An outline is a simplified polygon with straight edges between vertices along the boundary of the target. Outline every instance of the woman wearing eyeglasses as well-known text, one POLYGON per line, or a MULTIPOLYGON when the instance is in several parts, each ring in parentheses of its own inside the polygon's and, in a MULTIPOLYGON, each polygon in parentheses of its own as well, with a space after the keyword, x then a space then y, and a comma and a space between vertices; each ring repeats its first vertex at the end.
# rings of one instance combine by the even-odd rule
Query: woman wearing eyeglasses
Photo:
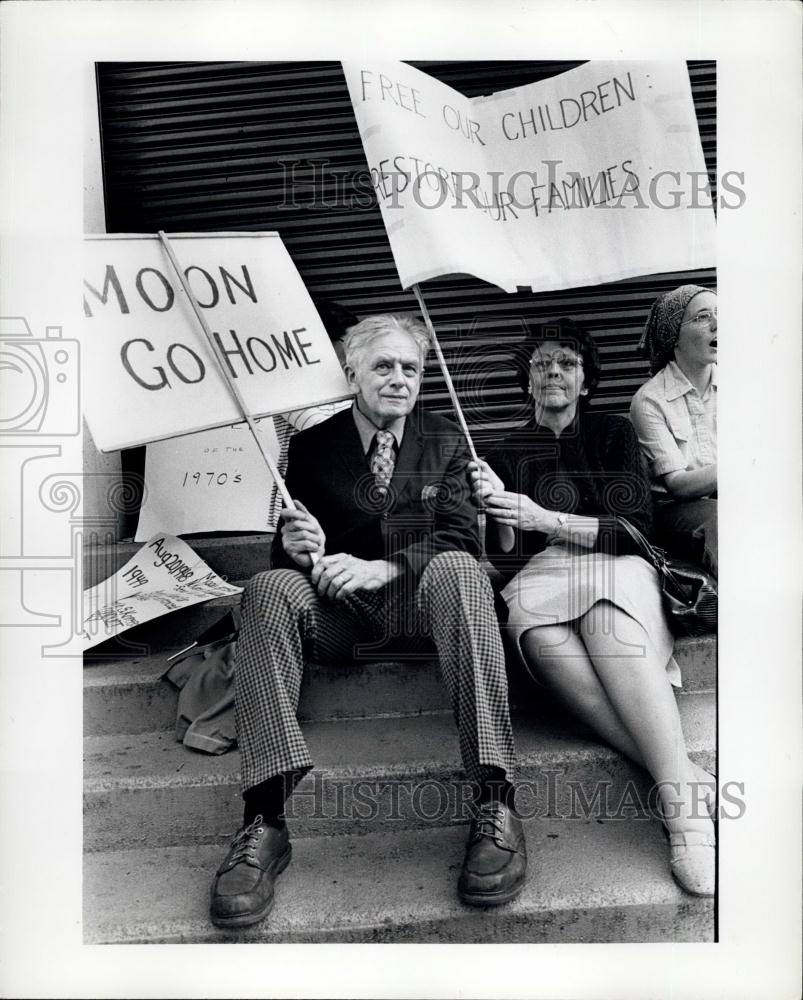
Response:
POLYGON ((717 422, 716 411, 717 373, 717 298, 715 292, 697 285, 684 285, 659 297, 653 305, 639 346, 649 359, 653 377, 635 393, 629 413, 648 463, 655 497, 655 538, 670 551, 701 563, 717 576, 717 422))
POLYGON ((529 423, 506 438, 505 446, 471 468, 475 496, 487 511, 487 554, 508 580, 502 594, 510 613, 503 632, 530 675, 553 692, 604 740, 647 770, 656 783, 670 839, 672 874, 683 888, 696 895, 714 895, 715 833, 705 794, 713 778, 689 761, 672 686, 679 683, 679 670, 672 656, 673 640, 665 621, 655 569, 639 556, 619 520, 623 515, 644 532, 650 529, 652 504, 636 437, 628 418, 587 412, 584 406, 601 377, 598 353, 591 337, 571 320, 560 320, 532 331, 525 380, 531 406, 529 423))

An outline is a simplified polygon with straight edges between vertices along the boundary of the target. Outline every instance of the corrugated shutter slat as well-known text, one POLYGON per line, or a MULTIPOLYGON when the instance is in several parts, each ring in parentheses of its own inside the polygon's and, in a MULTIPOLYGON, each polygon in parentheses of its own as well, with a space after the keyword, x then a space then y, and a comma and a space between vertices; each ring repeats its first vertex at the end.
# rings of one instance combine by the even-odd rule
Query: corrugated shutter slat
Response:
MULTIPOLYGON (((278 230, 312 295, 340 300, 360 315, 378 311, 415 311, 414 296, 401 290, 381 216, 367 185, 367 167, 340 64, 336 63, 104 63, 97 67, 108 232, 278 230)), ((572 316, 594 332, 605 362, 605 375, 592 405, 610 412, 625 412, 634 389, 647 377, 646 364, 634 354, 641 327, 654 296, 685 280, 713 286, 714 271, 648 276, 612 284, 550 293, 509 295, 465 275, 427 281, 424 292, 460 392, 480 440, 494 438, 523 415, 509 350, 524 337, 524 321, 572 316)), ((471 97, 517 86, 573 69, 579 62, 436 62, 413 64, 471 97)), ((714 62, 689 63, 690 78, 712 192, 716 181, 716 75, 714 62)), ((430 362, 424 392, 428 405, 447 413, 451 408, 440 371, 430 362)))

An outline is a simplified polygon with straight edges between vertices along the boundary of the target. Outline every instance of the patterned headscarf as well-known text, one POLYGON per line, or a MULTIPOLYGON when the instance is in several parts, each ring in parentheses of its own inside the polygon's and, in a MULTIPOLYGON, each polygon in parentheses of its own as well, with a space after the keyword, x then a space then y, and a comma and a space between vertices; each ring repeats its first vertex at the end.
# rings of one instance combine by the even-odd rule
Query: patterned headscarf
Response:
POLYGON ((701 286, 689 284, 681 286, 660 296, 653 304, 638 347, 639 351, 645 356, 649 358, 651 371, 654 374, 661 370, 673 357, 674 348, 678 340, 683 316, 688 303, 698 294, 710 290, 701 286))

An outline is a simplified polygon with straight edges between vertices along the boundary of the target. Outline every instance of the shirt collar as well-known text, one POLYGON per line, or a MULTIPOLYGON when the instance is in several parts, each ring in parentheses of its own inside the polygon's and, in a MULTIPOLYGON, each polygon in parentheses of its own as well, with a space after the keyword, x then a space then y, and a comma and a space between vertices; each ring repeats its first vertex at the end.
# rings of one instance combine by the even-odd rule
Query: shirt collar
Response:
MULTIPOLYGON (((668 402, 684 395, 695 388, 693 386, 674 360, 670 360, 664 369, 664 395, 668 402)), ((717 365, 713 364, 709 386, 713 389, 717 389, 717 365)), ((703 395, 707 395, 708 389, 703 395)))
POLYGON ((571 438, 578 433, 581 412, 579 406, 572 420, 559 435, 555 435, 554 431, 550 428, 536 423, 535 415, 531 414, 527 423, 522 427, 534 436, 541 437, 553 442, 571 438))
MULTIPOLYGON (((352 414, 361 442, 364 453, 367 455, 373 444, 376 433, 380 429, 359 410, 355 401, 352 408, 352 414)), ((405 416, 394 419, 385 429, 393 434, 397 447, 401 446, 406 420, 405 416)))

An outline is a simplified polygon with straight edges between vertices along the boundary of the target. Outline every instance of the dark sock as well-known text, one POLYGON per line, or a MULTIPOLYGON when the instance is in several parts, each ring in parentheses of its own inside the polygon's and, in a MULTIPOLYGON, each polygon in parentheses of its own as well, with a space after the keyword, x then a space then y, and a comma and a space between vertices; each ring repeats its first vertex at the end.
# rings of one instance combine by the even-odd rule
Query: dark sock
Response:
POLYGON ((285 821, 284 813, 286 800, 292 791, 299 776, 292 771, 274 776, 246 790, 243 795, 244 803, 243 825, 248 826, 257 816, 261 815, 265 823, 280 829, 284 827, 285 821))
POLYGON ((515 809, 515 788, 506 778, 503 770, 494 768, 490 777, 481 782, 477 799, 478 804, 484 804, 490 802, 495 802, 503 804, 512 809, 515 809))

